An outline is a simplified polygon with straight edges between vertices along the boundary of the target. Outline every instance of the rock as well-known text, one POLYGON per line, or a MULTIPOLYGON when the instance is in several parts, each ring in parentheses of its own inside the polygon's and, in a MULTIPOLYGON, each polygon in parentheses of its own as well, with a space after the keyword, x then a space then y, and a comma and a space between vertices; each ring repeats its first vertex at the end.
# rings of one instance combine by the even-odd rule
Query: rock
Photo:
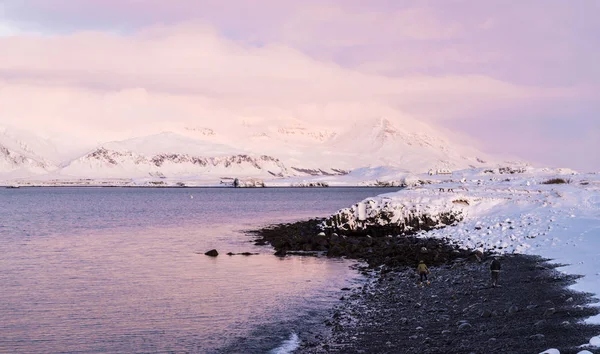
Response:
POLYGON ((420 326, 415 329, 418 331, 422 331, 423 329, 424 328, 420 326))
POLYGON ((552 316, 556 312, 555 308, 549 308, 543 313, 544 317, 548 317, 552 316))
POLYGON ((510 314, 513 314, 519 311, 519 309, 516 305, 512 305, 508 310, 509 315, 510 314))
POLYGON ((217 257, 219 253, 218 252, 216 249, 213 249, 208 251, 204 254, 211 257, 217 257))
POLYGON ((462 323, 462 324, 458 326, 458 330, 461 331, 465 331, 472 328, 472 325, 468 323, 462 323))
POLYGON ((283 257, 286 256, 287 252, 284 250, 279 250, 274 253, 275 256, 283 257))
POLYGON ((541 321, 537 321, 534 325, 535 328, 538 329, 541 327, 543 327, 546 323, 546 321, 544 320, 539 320, 541 321))
POLYGON ((482 310, 481 317, 487 318, 492 317, 492 312, 488 310, 484 310, 483 312, 482 310))
POLYGON ((529 339, 532 340, 541 340, 545 339, 545 336, 542 334, 537 334, 530 336, 529 339))
POLYGON ((567 303, 573 302, 574 301, 573 297, 570 297, 564 301, 568 302, 567 303))
POLYGON ((538 307, 538 305, 532 304, 530 306, 529 304, 526 308, 529 310, 532 310, 538 307))
POLYGON ((404 317, 399 320, 399 321, 402 325, 406 325, 408 323, 408 319, 404 317))
POLYGON ((442 333, 442 335, 451 334, 451 331, 449 330, 443 330, 442 333))
POLYGON ((418 337, 417 335, 412 335, 414 336, 410 336, 409 339, 415 340, 419 338, 418 337))

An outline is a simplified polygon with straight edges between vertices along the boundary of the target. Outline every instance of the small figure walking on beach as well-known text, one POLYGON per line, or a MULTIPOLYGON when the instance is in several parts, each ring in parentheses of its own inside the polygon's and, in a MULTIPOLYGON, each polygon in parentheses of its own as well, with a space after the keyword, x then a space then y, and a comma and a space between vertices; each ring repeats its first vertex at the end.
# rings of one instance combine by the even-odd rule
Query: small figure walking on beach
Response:
POLYGON ((427 274, 431 273, 423 260, 420 260, 420 261, 417 267, 417 274, 418 272, 420 278, 419 283, 419 285, 422 285, 423 281, 425 280, 428 286, 430 284, 429 280, 427 278, 427 274))
POLYGON ((497 256, 495 257, 494 257, 490 265, 492 287, 496 287, 498 284, 499 275, 501 267, 501 265, 499 260, 497 256))

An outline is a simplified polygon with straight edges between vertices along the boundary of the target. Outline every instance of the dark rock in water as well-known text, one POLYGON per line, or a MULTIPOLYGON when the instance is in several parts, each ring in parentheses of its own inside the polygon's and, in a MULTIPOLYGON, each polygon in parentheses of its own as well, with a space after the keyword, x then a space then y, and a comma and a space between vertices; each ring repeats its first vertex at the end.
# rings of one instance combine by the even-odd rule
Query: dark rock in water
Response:
POLYGON ((256 255, 259 253, 254 253, 248 252, 236 253, 230 252, 226 254, 230 256, 237 255, 249 256, 252 255, 256 255))
POLYGON ((285 251, 287 255, 291 251, 324 251, 328 257, 344 257, 352 259, 361 259, 367 262, 371 268, 383 265, 391 267, 408 266, 415 266, 422 259, 429 267, 444 264, 458 258, 466 259, 471 251, 449 244, 445 239, 423 239, 414 236, 415 232, 404 231, 402 236, 388 236, 392 234, 396 234, 387 229, 377 230, 356 230, 348 231, 346 235, 341 235, 334 229, 323 228, 323 219, 313 219, 289 224, 282 224, 247 232, 261 236, 254 242, 268 244, 274 247, 276 251, 285 251))
POLYGON ((219 256, 217 255, 219 254, 216 249, 212 249, 212 250, 206 252, 205 255, 213 257, 219 256))
POLYGON ((275 256, 283 257, 286 256, 287 252, 284 250, 279 250, 274 253, 275 256))

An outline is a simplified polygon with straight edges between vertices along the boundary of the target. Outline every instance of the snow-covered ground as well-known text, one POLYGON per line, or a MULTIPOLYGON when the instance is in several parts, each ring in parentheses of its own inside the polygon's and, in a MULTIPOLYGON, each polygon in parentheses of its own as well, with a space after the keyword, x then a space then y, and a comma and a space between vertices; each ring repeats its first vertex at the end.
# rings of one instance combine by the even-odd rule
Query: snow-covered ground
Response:
MULTIPOLYGON (((347 224, 349 228, 358 228, 374 224, 399 223, 410 215, 426 214, 434 217, 449 212, 459 216, 460 221, 452 225, 421 233, 422 236, 447 238, 462 246, 481 249, 485 252, 534 254, 549 258, 565 267, 558 268, 566 273, 583 275, 572 287, 576 290, 593 293, 600 299, 600 173, 581 174, 565 169, 537 169, 529 167, 519 171, 515 170, 483 169, 459 171, 448 175, 424 175, 405 177, 405 181, 412 185, 400 191, 369 198, 337 213, 342 219, 349 220, 347 224), (563 183, 547 183, 553 179, 563 183)), ((600 337, 593 337, 589 344, 600 345, 600 337)), ((589 323, 600 323, 600 315, 589 319, 589 323)))

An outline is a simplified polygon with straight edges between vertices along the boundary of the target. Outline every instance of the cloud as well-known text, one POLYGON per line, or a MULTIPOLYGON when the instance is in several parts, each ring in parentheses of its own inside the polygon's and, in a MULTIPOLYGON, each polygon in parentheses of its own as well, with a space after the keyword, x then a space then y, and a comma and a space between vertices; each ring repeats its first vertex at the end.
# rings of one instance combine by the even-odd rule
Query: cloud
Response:
POLYGON ((532 0, 524 2, 448 0, 373 1, 345 0, 286 2, 273 0, 237 1, 88 0, 36 0, 0 1, 4 8, 0 23, 9 23, 11 36, 0 38, 0 112, 2 120, 29 126, 52 126, 42 121, 46 111, 75 129, 101 132, 102 122, 133 122, 124 131, 143 120, 156 129, 172 121, 194 121, 217 115, 222 119, 274 119, 296 115, 321 123, 318 115, 327 115, 326 123, 333 124, 347 115, 366 115, 393 110, 484 138, 484 149, 503 150, 564 165, 570 162, 568 156, 545 157, 542 150, 528 151, 527 147, 532 135, 543 147, 559 140, 574 153, 599 149, 595 126, 574 145, 566 134, 568 126, 585 126, 585 122, 598 118, 595 103, 600 91, 600 37, 600 23, 595 19, 600 3, 594 0, 584 0, 568 4, 561 0, 532 0), (536 124, 553 120, 558 123, 548 125, 552 130, 535 130, 536 124), (576 107, 557 117, 554 113, 561 107, 576 107))
POLYGON ((129 35, 118 35, 99 32, 83 32, 70 35, 40 36, 32 35, 1 38, 0 44, 5 54, 0 57, 0 77, 6 90, 14 85, 40 88, 52 93, 53 87, 78 89, 93 95, 142 89, 155 95, 178 96, 194 96, 243 102, 252 101, 254 105, 293 105, 347 101, 375 102, 418 112, 434 113, 424 107, 434 102, 438 107, 434 110, 462 111, 467 97, 469 106, 535 98, 546 98, 569 95, 569 90, 555 90, 532 87, 522 87, 484 76, 435 76, 389 77, 364 73, 329 62, 322 62, 291 48, 279 45, 253 46, 224 38, 212 26, 193 24, 171 26, 154 26, 129 35))

